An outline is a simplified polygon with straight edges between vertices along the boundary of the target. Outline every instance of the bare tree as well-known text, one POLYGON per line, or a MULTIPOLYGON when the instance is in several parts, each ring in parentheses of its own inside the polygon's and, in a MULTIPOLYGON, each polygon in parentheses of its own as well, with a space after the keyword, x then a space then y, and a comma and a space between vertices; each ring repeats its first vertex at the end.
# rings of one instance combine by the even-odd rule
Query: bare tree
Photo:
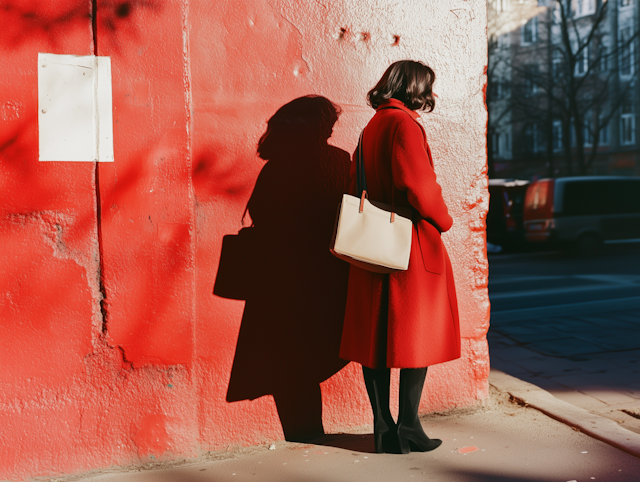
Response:
POLYGON ((496 141, 496 136, 506 125, 510 123, 510 115, 511 111, 506 101, 508 86, 502 79, 498 72, 509 63, 509 59, 502 55, 498 46, 498 40, 496 36, 489 37, 489 57, 490 59, 487 71, 488 84, 486 94, 486 99, 487 105, 494 105, 488 120, 487 130, 488 164, 488 174, 491 179, 495 176, 496 151, 498 146, 494 145, 496 141))
POLYGON ((509 84, 505 82, 503 72, 510 68, 511 61, 508 50, 504 48, 504 42, 500 42, 498 33, 500 28, 499 19, 495 16, 490 16, 488 25, 489 39, 488 49, 489 59, 487 73, 486 104, 491 107, 487 126, 488 172, 490 178, 495 177, 496 151, 497 153, 496 136, 511 123, 511 109, 509 103, 509 84))
POLYGON ((617 11, 605 0, 552 0, 547 8, 536 11, 535 17, 522 27, 522 35, 537 36, 530 44, 515 49, 510 61, 512 95, 510 105, 514 135, 525 141, 519 143, 530 156, 546 156, 548 175, 553 177, 556 167, 553 160, 562 151, 564 159, 564 171, 570 174, 588 174, 592 169, 603 134, 608 132, 612 120, 629 99, 634 87, 633 72, 637 71, 637 60, 633 48, 638 36, 638 31, 619 29, 617 11), (525 29, 531 23, 531 34, 525 29))

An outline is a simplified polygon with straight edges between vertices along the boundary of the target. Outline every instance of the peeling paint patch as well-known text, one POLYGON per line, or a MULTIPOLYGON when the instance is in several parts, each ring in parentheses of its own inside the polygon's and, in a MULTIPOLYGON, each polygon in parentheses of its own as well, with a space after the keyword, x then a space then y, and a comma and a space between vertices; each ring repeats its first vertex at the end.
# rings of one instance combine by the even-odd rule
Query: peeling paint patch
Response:
POLYGON ((10 214, 9 217, 12 222, 16 224, 22 224, 33 223, 39 225, 44 235, 44 239, 53 249, 53 253, 54 257, 62 259, 70 259, 75 261, 81 265, 77 258, 83 254, 76 252, 72 252, 63 240, 63 229, 74 225, 75 220, 72 215, 55 211, 41 211, 22 214, 10 214))
POLYGON ((469 216, 469 221, 468 225, 471 231, 469 243, 471 245, 472 259, 470 265, 473 276, 474 287, 477 289, 486 288, 488 285, 488 263, 486 255, 485 225, 486 215, 488 211, 489 198, 488 191, 488 180, 483 168, 479 176, 474 180, 467 193, 465 200, 465 208, 469 216))
POLYGON ((481 173, 474 180, 468 190, 465 200, 465 209, 472 215, 469 226, 472 231, 482 232, 486 229, 485 221, 489 203, 488 184, 488 180, 485 169, 483 164, 481 173))
POLYGON ((7 121, 18 119, 23 115, 23 106, 21 102, 17 101, 6 101, 3 105, 1 110, 1 114, 2 120, 7 121))
POLYGON ((43 236, 43 241, 52 248, 52 253, 55 258, 72 261, 84 269, 89 290, 93 300, 92 339, 95 346, 103 324, 103 314, 101 308, 103 297, 100 287, 100 271, 98 243, 95 234, 95 228, 91 227, 93 241, 89 252, 72 247, 66 240, 66 233, 78 229, 75 216, 65 212, 45 210, 27 213, 13 213, 8 216, 10 222, 20 225, 31 224, 39 226, 43 236))

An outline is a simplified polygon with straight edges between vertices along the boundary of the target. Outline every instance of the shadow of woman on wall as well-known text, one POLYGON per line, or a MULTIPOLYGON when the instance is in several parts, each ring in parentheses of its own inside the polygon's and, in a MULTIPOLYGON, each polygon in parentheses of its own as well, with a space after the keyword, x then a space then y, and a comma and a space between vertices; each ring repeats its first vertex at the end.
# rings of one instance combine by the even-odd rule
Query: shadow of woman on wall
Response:
POLYGON ((347 290, 348 265, 330 255, 329 245, 341 196, 348 188, 350 157, 348 153, 327 143, 340 113, 340 108, 322 96, 305 96, 294 100, 280 108, 268 122, 267 130, 259 142, 258 155, 267 161, 258 178, 245 212, 252 220, 252 226, 243 228, 238 234, 225 236, 214 291, 217 296, 246 300, 227 396, 228 402, 257 398, 269 394, 273 394, 286 440, 302 440, 312 435, 323 433, 320 383, 339 371, 347 363, 338 357, 347 290))

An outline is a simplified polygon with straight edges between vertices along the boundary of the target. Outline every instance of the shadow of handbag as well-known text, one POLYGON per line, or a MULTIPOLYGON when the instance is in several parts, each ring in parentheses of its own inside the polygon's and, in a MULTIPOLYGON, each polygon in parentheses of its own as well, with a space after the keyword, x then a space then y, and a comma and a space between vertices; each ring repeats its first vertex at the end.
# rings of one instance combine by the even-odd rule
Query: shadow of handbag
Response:
POLYGON ((408 269, 411 246, 413 224, 410 213, 406 216, 400 216, 394 206, 393 195, 393 178, 392 182, 391 205, 368 200, 362 148, 363 131, 360 135, 356 157, 357 189, 359 197, 344 194, 338 212, 330 249, 333 255, 351 264, 366 270, 379 273, 390 273, 408 269))
POLYGON ((245 227, 236 234, 224 235, 221 254, 213 291, 219 297, 238 300, 246 300, 257 289, 260 282, 259 276, 264 267, 263 250, 255 227, 245 227))

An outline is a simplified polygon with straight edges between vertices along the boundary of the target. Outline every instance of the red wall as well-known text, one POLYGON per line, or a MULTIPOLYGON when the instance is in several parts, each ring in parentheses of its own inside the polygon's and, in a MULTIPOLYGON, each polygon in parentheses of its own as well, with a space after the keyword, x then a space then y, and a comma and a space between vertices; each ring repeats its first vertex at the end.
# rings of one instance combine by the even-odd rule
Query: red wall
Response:
POLYGON ((486 55, 485 2, 457 0, 446 6, 440 2, 340 1, 224 1, 98 0, 94 37, 91 0, 7 0, 0 11, 0 45, 4 69, 0 81, 0 445, 0 479, 16 479, 159 459, 192 456, 236 444, 254 444, 317 430, 336 431, 372 422, 359 368, 337 358, 347 270, 326 248, 348 161, 359 131, 374 112, 364 102, 365 95, 391 61, 410 57, 428 62, 437 73, 438 108, 423 118, 455 226, 444 238, 454 264, 462 322, 463 358, 431 368, 421 407, 425 411, 470 405, 487 396, 488 356, 485 334, 488 326, 487 269, 483 227, 487 206, 484 96, 486 55), (37 93, 37 52, 112 57, 115 163, 38 162, 37 93), (328 145, 310 149, 313 140, 281 120, 293 108, 297 117, 312 113, 313 105, 294 99, 311 94, 324 96, 343 108, 328 145), (273 127, 266 164, 255 150, 271 118, 273 127))

